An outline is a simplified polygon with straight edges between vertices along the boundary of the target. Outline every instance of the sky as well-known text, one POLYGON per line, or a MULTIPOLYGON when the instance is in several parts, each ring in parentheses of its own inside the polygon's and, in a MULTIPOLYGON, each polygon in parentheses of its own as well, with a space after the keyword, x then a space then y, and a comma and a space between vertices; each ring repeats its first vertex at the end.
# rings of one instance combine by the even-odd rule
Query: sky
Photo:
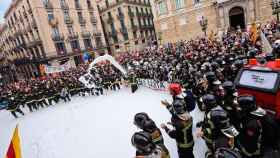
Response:
POLYGON ((4 14, 6 10, 9 6, 9 4, 10 4, 12 0, 0 0, 0 23, 3 23, 4 21, 4 14))

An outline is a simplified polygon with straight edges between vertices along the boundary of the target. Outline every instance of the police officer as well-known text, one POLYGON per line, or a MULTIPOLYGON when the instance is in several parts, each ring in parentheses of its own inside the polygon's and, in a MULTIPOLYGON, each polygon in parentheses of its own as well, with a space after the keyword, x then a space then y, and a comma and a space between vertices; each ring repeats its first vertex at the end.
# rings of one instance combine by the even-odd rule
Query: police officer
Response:
POLYGON ((165 153, 169 155, 169 151, 168 150, 164 144, 164 140, 162 134, 160 130, 156 125, 153 120, 149 118, 148 114, 141 112, 142 113, 137 113, 134 117, 134 123, 137 127, 150 134, 152 138, 153 142, 154 143, 162 148, 165 152, 165 153))
POLYGON ((149 133, 142 131, 141 132, 137 132, 132 136, 131 140, 132 144, 136 149, 136 157, 134 158, 169 158, 169 156, 159 145, 158 147, 155 143, 154 144, 151 136, 149 133))
POLYGON ((172 138, 176 140, 177 144, 179 158, 194 158, 193 152, 194 142, 193 138, 192 131, 193 120, 190 114, 188 113, 186 105, 183 99, 174 99, 172 105, 166 105, 167 108, 170 112, 172 116, 170 125, 171 125, 175 128, 172 130, 170 129, 164 124, 161 125, 161 128, 165 130, 168 135, 172 138))

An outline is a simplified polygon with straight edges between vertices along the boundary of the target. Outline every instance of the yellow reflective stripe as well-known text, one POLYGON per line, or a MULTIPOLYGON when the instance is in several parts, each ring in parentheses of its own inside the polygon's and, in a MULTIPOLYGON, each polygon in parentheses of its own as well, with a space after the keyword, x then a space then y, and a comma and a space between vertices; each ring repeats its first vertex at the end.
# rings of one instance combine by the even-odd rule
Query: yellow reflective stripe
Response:
POLYGON ((194 142, 193 139, 191 142, 187 142, 189 141, 185 139, 188 139, 185 137, 187 133, 186 133, 188 129, 192 126, 192 117, 189 121, 190 123, 184 128, 183 128, 182 132, 183 130, 184 138, 184 143, 177 143, 178 147, 183 148, 188 148, 193 146, 194 142))

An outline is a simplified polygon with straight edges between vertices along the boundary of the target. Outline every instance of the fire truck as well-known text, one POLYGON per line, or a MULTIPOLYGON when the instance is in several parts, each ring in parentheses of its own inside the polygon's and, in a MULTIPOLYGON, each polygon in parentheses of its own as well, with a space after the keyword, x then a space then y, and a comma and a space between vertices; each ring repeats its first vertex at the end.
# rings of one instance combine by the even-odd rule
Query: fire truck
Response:
POLYGON ((257 105, 263 108, 274 115, 280 123, 280 59, 278 59, 264 63, 260 63, 255 59, 250 59, 248 64, 242 69, 241 69, 236 78, 235 82, 239 95, 249 94, 256 97, 257 105))

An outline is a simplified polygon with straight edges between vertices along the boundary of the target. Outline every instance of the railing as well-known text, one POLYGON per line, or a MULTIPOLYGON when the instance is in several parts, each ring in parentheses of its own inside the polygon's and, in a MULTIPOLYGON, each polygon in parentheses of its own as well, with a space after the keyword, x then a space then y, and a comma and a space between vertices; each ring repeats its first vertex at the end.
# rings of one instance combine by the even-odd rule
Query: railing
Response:
POLYGON ((91 37, 91 33, 88 31, 82 31, 81 35, 83 36, 81 37, 87 38, 91 37))
POLYGON ((93 32, 93 36, 98 36, 96 37, 101 36, 101 32, 96 31, 98 32, 93 32))
POLYGON ((83 17, 79 17, 79 23, 83 25, 87 22, 86 21, 83 17))
POLYGON ((69 17, 65 17, 64 19, 65 23, 66 24, 70 25, 73 24, 73 20, 69 17))
POLYGON ((69 8, 68 4, 64 3, 61 3, 61 8, 64 10, 69 10, 69 8))
POLYGON ((97 20, 96 17, 92 16, 94 17, 90 17, 92 18, 90 19, 92 24, 97 24, 97 20))
POLYGON ((117 15, 118 19, 120 20, 124 19, 124 14, 121 12, 120 11, 117 15))
MULTIPOLYGON (((54 10, 53 9, 53 4, 49 1, 47 1, 45 5, 44 3, 45 10, 46 9, 50 11, 54 10)), ((30 8, 30 10, 31 10, 31 9, 30 8)))
POLYGON ((41 42, 42 42, 40 38, 34 38, 34 39, 26 44, 27 49, 28 48, 33 47, 39 44, 41 44, 41 42))
POLYGON ((79 3, 75 3, 75 7, 77 10, 81 10, 82 8, 80 4, 79 3))
POLYGON ((64 35, 62 34, 53 34, 52 36, 52 40, 57 42, 62 41, 64 41, 64 35))
POLYGON ((71 40, 78 39, 79 37, 78 33, 76 32, 68 34, 68 39, 71 40))
POLYGON ((134 12, 130 11, 128 11, 128 15, 131 17, 134 17, 135 16, 134 12))

